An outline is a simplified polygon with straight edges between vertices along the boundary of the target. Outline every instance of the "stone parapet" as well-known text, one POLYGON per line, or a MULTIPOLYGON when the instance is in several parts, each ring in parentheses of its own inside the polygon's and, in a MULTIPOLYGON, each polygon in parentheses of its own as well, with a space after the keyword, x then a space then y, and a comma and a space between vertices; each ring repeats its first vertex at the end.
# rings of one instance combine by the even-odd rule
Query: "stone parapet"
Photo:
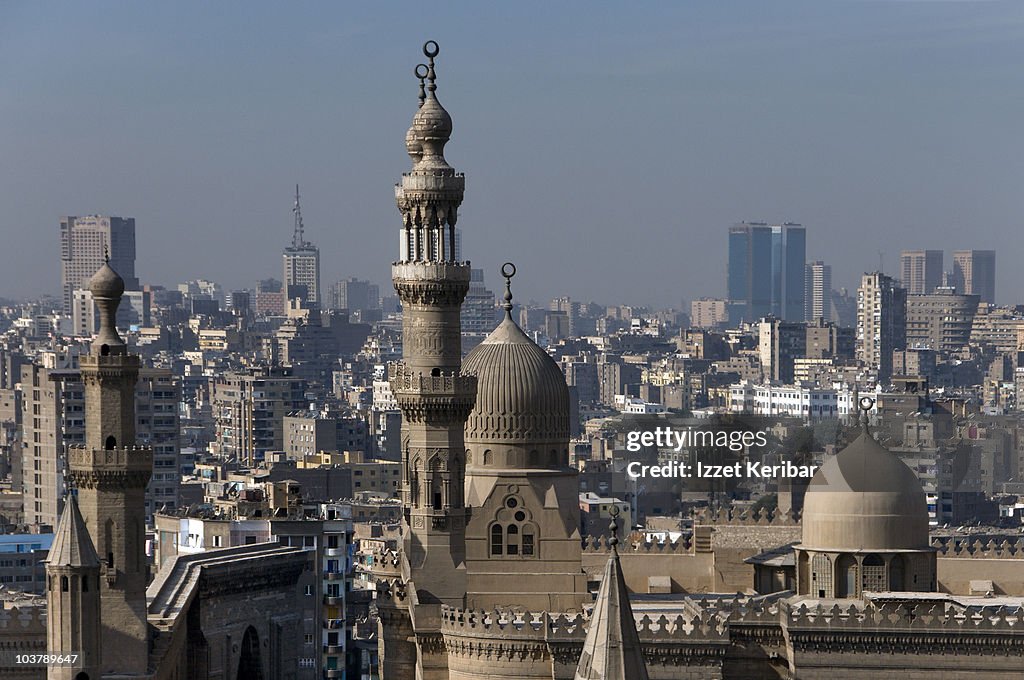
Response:
POLYGON ((799 513, 780 513, 774 514, 766 513, 751 513, 728 510, 701 510, 693 514, 693 524, 714 525, 745 526, 797 526, 801 523, 799 513))
MULTIPOLYGON (((441 630, 445 635, 516 640, 546 640, 562 642, 585 639, 590 618, 587 613, 519 612, 507 610, 464 610, 442 606, 441 617, 441 630)), ((724 643, 728 641, 728 626, 725 619, 714 614, 703 613, 690 617, 680 615, 670 618, 663 615, 653 619, 647 614, 636 620, 637 629, 642 643, 649 644, 664 642, 724 643)))
POLYGON ((946 558, 986 559, 1024 559, 1024 542, 1005 539, 1001 541, 976 539, 968 542, 955 542, 951 539, 939 538, 933 538, 930 545, 936 549, 939 556, 946 558))
POLYGON ((917 632, 932 632, 948 634, 968 634, 972 636, 982 636, 1003 633, 1011 633, 1020 640, 1013 645, 1024 651, 1024 613, 1018 608, 959 608, 939 602, 909 604, 905 603, 889 602, 878 605, 856 601, 846 606, 836 603, 831 606, 817 605, 809 607, 804 602, 795 607, 786 602, 779 602, 780 620, 789 632, 822 630, 833 631, 858 631, 864 633, 883 634, 896 631, 917 632))
MULTIPOLYGON (((660 554, 686 554, 692 552, 692 541, 682 538, 675 542, 619 544, 618 549, 620 553, 660 554)), ((584 553, 605 554, 609 552, 608 538, 602 535, 597 537, 589 536, 583 538, 582 549, 584 553)))

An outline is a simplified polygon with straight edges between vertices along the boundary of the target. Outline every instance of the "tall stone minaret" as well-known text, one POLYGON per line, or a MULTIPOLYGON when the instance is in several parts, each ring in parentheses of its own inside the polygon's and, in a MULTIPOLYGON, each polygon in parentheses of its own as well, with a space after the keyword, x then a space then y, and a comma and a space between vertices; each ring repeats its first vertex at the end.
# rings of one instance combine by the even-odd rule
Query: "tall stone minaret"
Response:
POLYGON ((412 578, 423 599, 456 606, 463 606, 466 510, 464 503, 465 448, 464 425, 475 399, 475 378, 461 375, 461 336, 460 307, 469 287, 470 263, 455 261, 455 228, 458 209, 463 199, 465 178, 448 164, 442 154, 452 132, 452 119, 436 98, 434 59, 439 50, 432 40, 423 47, 429 63, 416 69, 421 78, 421 103, 407 137, 407 149, 415 165, 396 188, 396 200, 403 219, 401 260, 392 265, 393 283, 403 306, 403 360, 391 366, 389 376, 392 390, 402 412, 403 499, 408 527, 403 545, 412 578))
POLYGON ((72 666, 49 666, 47 673, 48 680, 71 680, 85 673, 88 678, 99 678, 101 641, 100 563, 73 494, 68 499, 56 530, 54 540, 46 560, 47 628, 47 652, 53 655, 79 654, 78 663, 72 666))
POLYGON ((90 354, 79 359, 85 393, 86 438, 84 446, 69 450, 69 478, 78 491, 78 503, 101 564, 100 590, 102 655, 100 668, 104 673, 141 674, 147 672, 148 660, 146 592, 148 567, 145 555, 144 492, 152 471, 152 450, 135 446, 135 389, 140 363, 139 358, 129 353, 115 326, 115 315, 124 290, 124 281, 106 262, 91 279, 90 288, 100 315, 100 329, 91 346, 90 354))
POLYGON ((404 509, 401 580, 391 592, 409 593, 416 598, 399 596, 390 604, 381 600, 380 676, 396 680, 447 680, 447 659, 439 627, 441 605, 464 607, 465 589, 465 537, 467 514, 464 499, 465 456, 464 425, 475 400, 476 378, 461 374, 461 305, 470 285, 470 263, 456 261, 456 222, 464 191, 465 178, 446 162, 443 153, 452 131, 452 119, 437 99, 434 62, 439 47, 432 40, 423 46, 428 63, 415 68, 420 81, 420 105, 405 140, 413 166, 396 187, 396 199, 402 218, 400 259, 392 267, 393 282, 403 308, 403 359, 389 368, 389 382, 402 413, 402 496, 404 509))

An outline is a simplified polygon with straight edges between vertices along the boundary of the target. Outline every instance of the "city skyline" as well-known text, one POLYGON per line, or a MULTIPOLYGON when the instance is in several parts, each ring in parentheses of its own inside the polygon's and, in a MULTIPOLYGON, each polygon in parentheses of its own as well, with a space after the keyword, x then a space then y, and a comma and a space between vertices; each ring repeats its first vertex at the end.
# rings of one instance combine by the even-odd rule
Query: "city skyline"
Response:
MULTIPOLYGON (((195 278, 217 279, 227 290, 248 287, 278 271, 294 183, 304 186, 306 221, 321 248, 324 282, 353 277, 383 283, 396 225, 384 187, 403 151, 394 136, 408 125, 403 106, 415 98, 415 83, 402 56, 426 32, 439 38, 454 60, 448 100, 468 113, 457 131, 465 141, 454 161, 474 168, 473 197, 464 209, 468 253, 490 278, 504 259, 514 259, 530 275, 520 299, 573 298, 677 308, 681 300, 724 296, 722 230, 744 218, 800 222, 809 228, 807 258, 833 264, 834 286, 853 289, 863 272, 877 269, 879 244, 883 244, 885 272, 897 277, 901 249, 998 249, 1004 262, 1021 254, 1007 238, 1016 219, 1021 139, 1012 133, 1022 107, 1019 62, 1024 9, 1008 3, 841 3, 821 7, 808 3, 722 8, 656 8, 644 15, 552 9, 538 26, 527 9, 491 8, 472 13, 437 7, 426 18, 402 5, 375 13, 321 6, 295 12, 257 4, 240 25, 229 8, 201 14, 189 5, 179 15, 127 5, 96 13, 69 6, 59 19, 25 5, 2 9, 5 102, 0 147, 10 162, 0 174, 9 246, 0 257, 0 296, 23 298, 58 292, 55 272, 30 263, 53 260, 59 215, 100 213, 136 217, 140 282, 168 285, 195 278), (618 255, 637 250, 643 266, 621 266, 618 255), (481 23, 497 26, 485 41, 466 28, 481 23), (43 55, 30 47, 44 35, 53 48, 43 55), (89 50, 71 36, 90 30, 89 50), (696 241, 705 249, 701 258, 688 257, 696 241), (552 242, 545 250, 528 245, 541 237, 552 242), (563 267, 568 252, 579 266, 563 267), (532 208, 523 220, 524 196, 532 208)), ((1001 303, 1013 303, 1019 272, 1003 266, 997 284, 1001 303)))
MULTIPOLYGON (((244 64, 257 81, 280 47, 305 42, 287 31, 303 14, 253 4, 238 32, 217 33, 234 13, 217 4, 196 33, 224 39, 168 53, 162 74, 174 76, 182 54, 203 58, 205 85, 224 75, 222 90, 192 99, 171 79, 133 97, 120 127, 154 132, 132 147, 135 175, 120 185, 117 148, 87 156, 88 172, 63 186, 81 194, 157 187, 102 215, 61 218, 61 281, 70 317, 33 302, 0 305, 0 650, 0 675, 9 680, 189 679, 668 680, 682 677, 872 679, 884 671, 963 678, 1019 677, 1024 546, 1024 304, 998 306, 1019 289, 1001 283, 984 227, 960 228, 947 271, 941 229, 915 229, 894 270, 881 248, 904 245, 891 226, 879 240, 871 234, 894 204, 863 196, 877 218, 835 232, 808 224, 786 206, 782 220, 765 221, 747 205, 755 194, 808 201, 849 150, 801 169, 798 149, 765 174, 739 126, 683 161, 707 187, 736 178, 733 203, 709 192, 691 213, 685 190, 671 193, 676 222, 646 227, 665 201, 644 197, 666 179, 657 159, 670 146, 644 151, 646 109, 618 118, 624 104, 648 102, 630 87, 638 65, 631 23, 618 26, 626 48, 605 75, 617 84, 572 130, 591 141, 576 157, 515 157, 535 142, 557 155, 560 146, 529 132, 536 95, 572 61, 574 43, 606 9, 582 13, 555 69, 499 83, 526 103, 496 114, 490 90, 462 77, 439 40, 426 39, 402 83, 376 72, 371 83, 413 95, 392 103, 412 115, 391 136, 406 152, 385 181, 373 168, 386 153, 372 141, 388 120, 336 120, 317 149, 366 149, 339 158, 308 233, 295 181, 290 246, 271 230, 280 280, 264 278, 261 209, 277 192, 245 195, 295 161, 316 178, 325 167, 308 153, 274 154, 278 168, 259 162, 275 134, 260 125, 306 97, 266 81, 274 95, 250 112, 228 55, 258 48, 244 64), (185 284, 149 288, 135 226, 167 195, 166 217, 180 217, 154 266, 185 284), (214 144, 174 143, 182 130, 217 125, 216 98, 241 112, 214 144), (133 116, 136 102, 156 103, 170 93, 185 116, 167 131, 133 116), (678 222, 720 203, 747 213, 731 223, 680 230, 678 222), (371 177, 393 196, 392 221, 375 218, 376 197, 359 183, 371 177), (238 132, 250 138, 230 177, 217 181, 218 157, 237 151, 238 132), (854 237, 878 256, 848 291, 843 272, 862 269, 854 237), (381 234, 391 247, 364 275, 344 258, 369 259, 381 234), (187 181, 158 152, 169 143, 189 169, 187 181), (215 190, 220 203, 205 204, 186 189, 190 181, 215 190), (635 286, 647 286, 650 309, 628 305, 635 286), (381 296, 379 266, 389 266, 394 294, 381 296), (195 235, 181 215, 205 210, 195 235), (275 38, 257 36, 276 12, 275 38), (633 175, 632 146, 648 162, 633 175), (463 211, 481 196, 488 212, 463 211), (193 272, 218 257, 216 273, 193 272), (700 159, 714 148, 721 166, 700 159)), ((180 44, 179 14, 128 5, 116 19, 153 18, 162 34, 152 45, 79 26, 89 58, 114 53, 113 80, 168 37, 180 44)), ((892 139, 843 139, 863 149, 889 143, 871 178, 911 203, 892 139)), ((393 48, 341 10, 358 58, 393 48)), ((327 95, 287 138, 301 148, 339 101, 327 95)), ((508 55, 528 66, 561 8, 508 55)), ((836 3, 835 14, 901 14, 901 4, 836 3)), ((368 113, 383 101, 344 82, 348 110, 368 113)), ((774 20, 812 4, 753 12, 774 39, 786 34, 774 20)), ((989 213, 948 190, 933 206, 973 209, 978 223, 989 213)), ((69 91, 71 119, 86 125, 92 106, 69 91)), ((809 9, 795 26, 802 49, 825 35, 808 29, 809 9)), ((561 132, 557 96, 536 134, 561 132)), ((739 27, 734 10, 687 11, 739 27)), ((17 253, 34 267, 23 283, 58 259, 17 253)), ((999 248, 1000 273, 1017 270, 1012 249, 999 248)), ((730 46, 764 45, 764 35, 735 35, 730 46)), ((446 18, 425 5, 421 25, 446 18)), ((480 36, 456 16, 456 35, 480 36)), ((93 127, 84 135, 101 147, 106 133, 93 127)), ((688 146, 696 131, 667 138, 688 146)), ((116 105, 119 83, 100 97, 116 105)), ((69 179, 78 158, 65 148, 69 179)), ((508 12, 487 7, 474 20, 508 12)))

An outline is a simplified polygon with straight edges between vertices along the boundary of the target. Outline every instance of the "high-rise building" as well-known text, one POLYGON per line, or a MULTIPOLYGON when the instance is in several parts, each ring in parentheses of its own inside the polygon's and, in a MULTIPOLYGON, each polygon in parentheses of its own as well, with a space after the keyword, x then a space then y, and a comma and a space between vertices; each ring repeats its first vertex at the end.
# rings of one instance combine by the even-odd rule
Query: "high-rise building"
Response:
POLYGON ((794 378, 794 360, 806 354, 806 330, 803 323, 784 321, 768 317, 759 323, 759 352, 765 379, 787 383, 792 383, 794 378))
POLYGON ((803 226, 793 223, 772 226, 772 314, 786 321, 802 321, 804 317, 804 283, 806 256, 806 231, 803 226))
POLYGON ((893 351, 906 349, 907 298, 905 289, 897 286, 895 280, 879 272, 863 274, 861 285, 857 292, 857 359, 877 370, 880 382, 888 380, 892 374, 893 351))
POLYGON ((727 281, 727 295, 729 302, 729 323, 734 324, 744 320, 749 321, 771 315, 772 305, 772 229, 765 223, 743 223, 731 226, 729 230, 727 281))
POLYGON ((908 295, 906 307, 906 341, 908 347, 928 348, 939 351, 948 352, 957 352, 969 343, 975 315, 979 304, 979 295, 956 294, 952 288, 939 287, 932 295, 908 295))
POLYGON ((286 414, 303 408, 306 383, 293 375, 291 368, 253 368, 246 372, 230 372, 218 377, 213 387, 212 406, 215 423, 216 453, 225 460, 233 459, 251 464, 262 459, 267 451, 283 450, 283 419, 286 414))
POLYGON ((942 285, 944 252, 940 250, 907 250, 902 252, 900 261, 902 285, 906 290, 908 295, 921 295, 930 294, 942 285))
POLYGON ((84 411, 84 394, 77 367, 63 357, 53 352, 40 353, 36 361, 22 366, 23 400, 23 435, 24 447, 22 460, 24 481, 23 511, 26 524, 37 527, 45 526, 54 527, 63 509, 63 500, 66 453, 68 446, 83 443, 85 434, 84 411))
POLYGON ((462 306, 461 315, 462 330, 464 337, 464 341, 468 340, 474 346, 495 328, 496 323, 495 312, 495 300, 494 293, 485 286, 483 270, 474 268, 471 272, 470 287, 462 306))
POLYGON ((61 218, 60 227, 61 282, 64 314, 70 316, 72 312, 74 291, 78 289, 87 289, 90 278, 105 263, 105 257, 109 257, 110 264, 120 272, 128 290, 136 290, 139 286, 135 274, 136 243, 135 234, 135 219, 94 215, 82 217, 69 216, 61 218))
POLYGON ((725 325, 728 321, 728 301, 723 299, 701 298, 691 301, 691 318, 690 327, 695 328, 716 328, 725 325))
POLYGON ((832 312, 831 266, 821 261, 816 261, 805 265, 804 304, 804 320, 811 321, 818 319, 832 320, 832 312))
POLYGON ((338 310, 346 310, 350 312, 380 309, 380 295, 379 286, 368 281, 351 277, 344 280, 339 281, 332 286, 331 297, 331 308, 338 310))
POLYGON ((754 320, 770 315, 785 320, 799 321, 804 319, 804 302, 806 239, 805 227, 791 222, 773 226, 762 222, 744 223, 731 226, 729 233, 727 284, 731 323, 754 320))
POLYGON ((294 219, 293 243, 283 251, 283 276, 285 297, 289 300, 300 298, 309 306, 318 306, 321 301, 319 250, 315 245, 305 240, 300 204, 299 188, 296 184, 295 202, 293 207, 294 219))
POLYGON ((255 304, 255 311, 258 316, 284 316, 286 307, 285 296, 282 283, 275 279, 266 279, 258 282, 256 291, 255 304))
POLYGON ((958 294, 973 295, 978 295, 982 303, 995 303, 995 260, 996 254, 994 250, 964 250, 953 252, 953 269, 950 282, 958 294))

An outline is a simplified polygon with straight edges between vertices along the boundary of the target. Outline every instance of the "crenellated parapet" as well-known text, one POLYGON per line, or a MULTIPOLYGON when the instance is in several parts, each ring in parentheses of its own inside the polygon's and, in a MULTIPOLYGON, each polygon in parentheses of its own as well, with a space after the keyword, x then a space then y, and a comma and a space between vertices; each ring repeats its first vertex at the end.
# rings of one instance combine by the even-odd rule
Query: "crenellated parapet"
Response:
POLYGON ((799 513, 776 513, 742 512, 730 510, 700 510, 693 514, 693 524, 712 525, 743 526, 797 526, 801 523, 799 513))
POLYGON ((976 539, 969 541, 956 541, 946 538, 932 538, 931 543, 932 547, 936 549, 939 557, 948 558, 983 559, 1024 559, 1024 543, 1014 540, 1004 539, 1000 541, 976 539))
POLYGON ((464 610, 443 606, 441 628, 446 635, 501 639, 540 640, 553 639, 566 640, 584 640, 586 636, 585 619, 582 614, 554 614, 547 612, 520 612, 505 610, 464 610))
MULTIPOLYGON (((38 644, 29 646, 45 649, 46 645, 46 609, 42 606, 26 606, 20 607, 16 605, 5 607, 0 602, 0 639, 7 638, 28 642, 35 640, 38 644)), ((0 646, 6 648, 6 644, 0 646)))
MULTIPOLYGON (((639 554, 661 555, 688 554, 692 551, 692 540, 681 538, 675 542, 664 542, 620 543, 617 548, 620 555, 627 556, 634 553, 639 554)), ((611 550, 607 537, 602 535, 597 537, 589 536, 583 537, 582 552, 592 554, 606 554, 611 550)))
POLYGON ((819 605, 808 607, 806 603, 795 606, 784 601, 779 604, 781 621, 789 630, 856 631, 881 634, 900 631, 904 632, 985 635, 1008 633, 1019 638, 1019 643, 1013 643, 1024 651, 1024 609, 1003 607, 979 608, 955 607, 943 602, 925 602, 912 604, 896 602, 877 604, 855 601, 848 605, 835 604, 831 606, 819 605))
POLYGON ((405 583, 397 579, 392 580, 382 580, 377 583, 376 590, 377 594, 376 599, 378 606, 385 603, 398 608, 403 608, 408 607, 411 603, 409 596, 410 594, 405 583))
MULTIPOLYGON (((500 639, 551 640, 562 642, 585 639, 590 620, 588 613, 521 612, 509 610, 464 610, 448 607, 442 607, 441 631, 447 635, 500 639)), ((652 644, 666 642, 724 642, 728 640, 728 625, 725 618, 708 611, 690 617, 679 615, 670 618, 664 615, 653 618, 645 614, 635 621, 642 642, 652 644)))

